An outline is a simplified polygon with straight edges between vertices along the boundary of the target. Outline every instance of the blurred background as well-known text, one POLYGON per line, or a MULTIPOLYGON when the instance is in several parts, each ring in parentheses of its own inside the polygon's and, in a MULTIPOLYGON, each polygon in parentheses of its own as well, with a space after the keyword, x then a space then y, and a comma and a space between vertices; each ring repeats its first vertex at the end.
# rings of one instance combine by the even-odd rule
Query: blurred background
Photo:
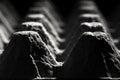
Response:
MULTIPOLYGON (((113 11, 114 13, 118 7, 119 9, 120 5, 120 1, 118 0, 94 0, 98 6, 100 10, 106 18, 109 18, 113 13, 114 15, 113 11)), ((51 0, 54 4, 58 10, 61 15, 63 15, 65 17, 69 16, 68 15, 72 10, 75 4, 78 0, 51 0)), ((33 5, 33 2, 36 0, 8 0, 11 2, 18 12, 19 14, 20 12, 20 16, 25 16, 28 11, 29 7, 33 5)))

